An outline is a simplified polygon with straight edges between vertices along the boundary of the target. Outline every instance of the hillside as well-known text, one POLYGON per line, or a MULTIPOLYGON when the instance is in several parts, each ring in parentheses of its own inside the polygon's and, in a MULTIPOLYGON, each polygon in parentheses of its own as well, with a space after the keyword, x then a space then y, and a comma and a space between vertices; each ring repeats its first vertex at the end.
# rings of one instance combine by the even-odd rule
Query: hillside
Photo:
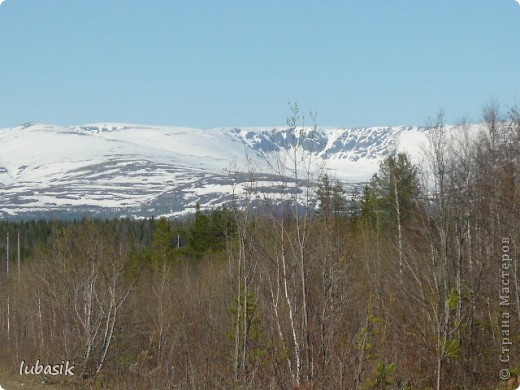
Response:
POLYGON ((315 132, 277 128, 222 128, 205 130, 189 128, 105 123, 70 127, 41 124, 28 124, 0 130, 0 218, 24 218, 46 217, 71 218, 88 214, 105 217, 122 216, 180 215, 192 212, 197 202, 204 208, 211 208, 230 201, 233 193, 241 195, 252 168, 258 173, 260 192, 280 179, 262 174, 269 171, 265 160, 289 151, 299 138, 301 149, 315 160, 315 167, 321 167, 348 186, 365 181, 376 171, 379 161, 392 149, 403 149, 413 154, 417 153, 425 139, 425 129, 414 127, 332 128, 319 129, 315 132))

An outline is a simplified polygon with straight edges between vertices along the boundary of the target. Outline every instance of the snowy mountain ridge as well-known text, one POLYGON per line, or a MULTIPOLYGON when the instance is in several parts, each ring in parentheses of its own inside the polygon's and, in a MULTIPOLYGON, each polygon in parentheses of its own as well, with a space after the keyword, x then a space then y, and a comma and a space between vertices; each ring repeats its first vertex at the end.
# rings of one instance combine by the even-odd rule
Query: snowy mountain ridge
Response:
POLYGON ((87 214, 106 217, 123 216, 182 215, 192 212, 198 202, 202 208, 211 208, 230 201, 234 193, 241 195, 248 177, 248 161, 255 166, 263 187, 278 180, 272 175, 263 174, 266 170, 265 159, 292 149, 297 144, 323 166, 327 172, 348 184, 364 182, 376 171, 380 160, 392 150, 405 150, 413 155, 418 152, 424 142, 427 129, 407 126, 391 127, 349 128, 290 129, 286 127, 268 128, 218 128, 206 130, 182 127, 154 126, 114 123, 98 123, 79 126, 65 126, 32 123, 0 130, 0 218, 77 217, 87 214), (236 173, 232 178, 229 173, 230 169, 236 173))

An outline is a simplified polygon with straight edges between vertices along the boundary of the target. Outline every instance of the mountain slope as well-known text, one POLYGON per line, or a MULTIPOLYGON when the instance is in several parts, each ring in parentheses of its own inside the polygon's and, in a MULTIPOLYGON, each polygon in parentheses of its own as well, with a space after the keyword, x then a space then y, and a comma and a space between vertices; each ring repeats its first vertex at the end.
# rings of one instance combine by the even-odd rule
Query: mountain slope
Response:
MULTIPOLYGON (((378 163, 389 151, 406 144, 407 151, 416 152, 424 140, 425 129, 413 127, 380 127, 356 129, 325 128, 312 133, 307 129, 290 130, 286 128, 225 128, 206 130, 189 128, 103 123, 69 127, 40 124, 29 124, 0 130, 0 218, 79 217, 86 213, 108 217, 123 216, 179 215, 193 211, 197 202, 207 208, 227 203, 232 197, 232 193, 243 194, 245 184, 249 179, 248 171, 267 172, 266 160, 287 153, 292 154, 294 144, 299 142, 303 150, 319 164, 346 183, 365 182, 377 169, 378 163), (236 172, 233 178, 228 171, 236 172)), ((276 177, 262 175, 261 181, 276 182, 276 177)))

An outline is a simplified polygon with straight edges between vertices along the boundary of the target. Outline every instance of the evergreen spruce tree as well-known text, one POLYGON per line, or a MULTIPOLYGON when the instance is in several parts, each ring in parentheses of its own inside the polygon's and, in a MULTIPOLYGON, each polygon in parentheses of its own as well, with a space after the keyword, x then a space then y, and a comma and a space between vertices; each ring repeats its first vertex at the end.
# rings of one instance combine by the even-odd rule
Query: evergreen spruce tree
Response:
POLYGON ((154 266, 157 266, 171 259, 172 258, 173 242, 174 235, 172 230, 170 221, 162 216, 157 223, 156 229, 153 234, 152 251, 152 261, 154 266))

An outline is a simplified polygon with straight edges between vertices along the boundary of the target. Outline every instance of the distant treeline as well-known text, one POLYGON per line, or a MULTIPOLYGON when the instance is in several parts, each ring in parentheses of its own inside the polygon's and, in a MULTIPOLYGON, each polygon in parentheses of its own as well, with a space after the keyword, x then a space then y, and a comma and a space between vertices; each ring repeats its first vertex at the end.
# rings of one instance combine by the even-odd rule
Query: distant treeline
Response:
POLYGON ((227 237, 236 229, 232 214, 225 206, 202 212, 197 205, 197 210, 194 215, 172 220, 164 218, 147 218, 137 219, 129 218, 95 219, 85 217, 81 219, 65 220, 46 219, 17 221, 0 221, 0 251, 5 269, 8 235, 9 237, 9 258, 11 262, 16 262, 18 255, 18 238, 20 242, 20 259, 31 258, 43 245, 52 245, 59 236, 65 231, 75 234, 86 223, 90 224, 102 234, 108 237, 116 237, 131 244, 131 252, 147 257, 152 256, 152 247, 157 245, 158 239, 169 246, 171 250, 175 249, 187 257, 198 258, 207 250, 224 249, 227 237))

